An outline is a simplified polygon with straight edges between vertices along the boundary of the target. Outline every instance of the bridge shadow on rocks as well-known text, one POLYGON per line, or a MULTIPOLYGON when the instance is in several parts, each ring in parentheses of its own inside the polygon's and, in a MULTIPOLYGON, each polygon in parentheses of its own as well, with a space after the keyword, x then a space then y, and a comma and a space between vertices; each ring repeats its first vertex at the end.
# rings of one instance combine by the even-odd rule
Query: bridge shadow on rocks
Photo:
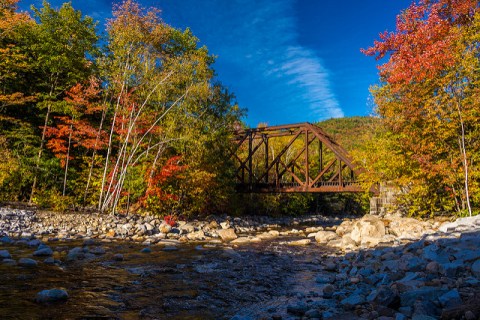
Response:
MULTIPOLYGON (((419 240, 395 246, 381 244, 374 248, 360 249, 346 253, 335 252, 318 256, 312 263, 319 267, 319 272, 311 274, 309 281, 298 279, 296 281, 303 284, 294 289, 286 305, 283 319, 403 319, 427 320, 432 319, 480 319, 480 230, 464 231, 458 229, 444 233, 440 232, 424 236, 419 240), (310 282, 310 286, 306 286, 305 282, 310 282)), ((275 319, 275 317, 259 317, 242 313, 231 319, 275 319)), ((300 272, 294 276, 302 276, 300 272)))

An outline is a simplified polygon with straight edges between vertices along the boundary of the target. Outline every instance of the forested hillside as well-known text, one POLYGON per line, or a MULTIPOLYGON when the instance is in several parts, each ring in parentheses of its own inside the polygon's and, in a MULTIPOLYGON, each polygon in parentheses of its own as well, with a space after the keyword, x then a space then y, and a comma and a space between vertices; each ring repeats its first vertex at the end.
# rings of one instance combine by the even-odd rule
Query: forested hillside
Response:
POLYGON ((362 148, 375 131, 380 124, 380 119, 375 117, 362 116, 353 116, 355 117, 334 118, 322 121, 316 124, 328 134, 338 143, 349 152, 352 152, 362 148))

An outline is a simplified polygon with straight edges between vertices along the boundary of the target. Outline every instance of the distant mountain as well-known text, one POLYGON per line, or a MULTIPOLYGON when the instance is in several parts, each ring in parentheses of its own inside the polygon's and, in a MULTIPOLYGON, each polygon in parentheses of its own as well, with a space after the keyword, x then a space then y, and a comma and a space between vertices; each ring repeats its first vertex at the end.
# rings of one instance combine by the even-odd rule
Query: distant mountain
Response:
POLYGON ((364 144, 367 139, 372 137, 375 127, 380 123, 379 118, 362 116, 353 116, 355 117, 333 118, 316 123, 316 125, 323 129, 328 134, 339 144, 348 151, 350 152, 357 149, 364 144))

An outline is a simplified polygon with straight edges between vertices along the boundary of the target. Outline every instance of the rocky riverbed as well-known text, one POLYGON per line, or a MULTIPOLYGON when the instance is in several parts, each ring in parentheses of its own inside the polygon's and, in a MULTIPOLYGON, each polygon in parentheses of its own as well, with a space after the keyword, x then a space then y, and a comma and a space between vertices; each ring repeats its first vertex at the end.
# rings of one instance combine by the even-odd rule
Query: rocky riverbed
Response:
POLYGON ((108 319, 309 319, 480 319, 480 217, 466 218, 452 222, 439 220, 423 221, 396 216, 354 218, 350 217, 335 218, 316 215, 292 218, 246 217, 210 217, 203 221, 179 221, 173 226, 155 217, 130 215, 124 216, 110 216, 97 214, 40 212, 3 208, 0 213, 0 314, 13 319, 25 318, 32 319, 90 319, 94 317, 108 319))

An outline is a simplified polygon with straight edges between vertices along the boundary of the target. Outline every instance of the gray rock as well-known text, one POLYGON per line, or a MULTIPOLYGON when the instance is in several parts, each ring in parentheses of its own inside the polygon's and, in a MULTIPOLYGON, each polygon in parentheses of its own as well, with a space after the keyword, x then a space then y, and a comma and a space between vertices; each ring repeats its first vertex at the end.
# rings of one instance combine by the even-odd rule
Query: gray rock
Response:
POLYGON ((315 309, 311 309, 307 311, 306 311, 304 315, 306 317, 312 319, 312 318, 321 319, 322 316, 319 310, 315 309))
POLYGON ((413 313, 413 317, 418 316, 427 316, 434 317, 436 320, 440 314, 440 310, 438 309, 436 304, 430 300, 426 299, 422 300, 419 300, 415 301, 413 309, 414 309, 413 313))
POLYGON ((55 259, 53 257, 50 257, 46 258, 43 262, 46 264, 51 265, 55 264, 55 259))
POLYGON ((10 266, 14 266, 17 265, 16 261, 12 259, 4 259, 0 262, 4 265, 10 266))
POLYGON ((434 300, 448 291, 448 290, 444 289, 440 289, 436 287, 427 287, 427 286, 422 288, 402 293, 400 296, 401 304, 403 306, 412 306, 417 299, 426 300, 434 300))
POLYGON ((450 278, 455 278, 460 272, 464 271, 464 266, 462 262, 460 261, 453 261, 453 262, 441 264, 440 267, 440 272, 441 274, 450 278))
POLYGON ((37 261, 29 258, 20 258, 18 261, 18 265, 24 267, 36 267, 38 265, 37 261))
POLYGON ((413 271, 411 272, 421 271, 425 269, 426 261, 416 256, 407 256, 409 257, 404 256, 401 260, 400 267, 402 270, 407 271, 413 271))
POLYGON ((335 278, 334 277, 329 275, 324 275, 325 274, 321 275, 320 274, 317 278, 316 276, 316 282, 320 284, 324 284, 333 283, 335 278))
POLYGON ((87 239, 83 241, 83 246, 91 246, 95 244, 95 240, 93 239, 87 239))
POLYGON ((120 253, 116 254, 113 256, 113 260, 118 261, 123 261, 124 259, 124 258, 123 254, 118 254, 120 253))
POLYGON ((367 297, 367 301, 373 304, 382 306, 389 307, 397 303, 398 303, 399 297, 396 292, 394 292, 391 288, 386 286, 382 286, 375 290, 367 297))
POLYGON ((353 309, 355 306, 363 304, 366 302, 365 297, 362 295, 357 294, 353 294, 348 297, 344 299, 340 302, 343 307, 347 309, 353 309))
POLYGON ((437 317, 434 317, 426 315, 414 315, 412 318, 412 320, 437 320, 437 317))
POLYGON ((13 240, 7 236, 2 236, 1 238, 0 236, 0 241, 1 243, 5 243, 9 244, 13 242, 13 240))
POLYGON ((476 315, 471 311, 470 310, 466 311, 464 316, 466 320, 477 320, 477 319, 476 315))
POLYGON ((323 298, 328 299, 332 298, 334 293, 335 293, 335 287, 333 285, 329 284, 327 284, 323 289, 323 298))
POLYGON ((68 298, 68 294, 65 290, 61 289, 50 289, 48 290, 44 290, 38 293, 37 292, 36 301, 39 303, 53 303, 62 301, 66 301, 68 298))
POLYGON ((439 273, 440 269, 440 267, 439 263, 435 261, 431 261, 426 265, 425 270, 428 273, 435 274, 439 273))
POLYGON ((478 278, 480 278, 480 259, 478 260, 473 263, 471 268, 472 274, 478 278))
POLYGON ((470 262, 475 261, 478 259, 480 259, 480 250, 473 250, 467 249, 463 249, 453 255, 458 260, 462 260, 466 262, 470 262))
POLYGON ((70 249, 66 257, 67 262, 68 261, 72 261, 85 258, 85 254, 84 250, 80 247, 77 247, 70 249))
POLYGON ((42 243, 41 241, 37 239, 34 239, 27 242, 27 244, 28 246, 33 247, 37 247, 41 245, 42 243))
POLYGON ((0 250, 0 259, 10 259, 11 257, 10 253, 6 250, 0 250))
POLYGON ((152 252, 151 248, 147 247, 140 250, 142 251, 139 252, 144 253, 151 253, 152 252))
POLYGON ((457 289, 453 289, 442 295, 441 295, 438 299, 441 305, 445 308, 453 308, 459 306, 463 303, 461 298, 457 289))
POLYGON ((287 312, 294 315, 301 316, 302 316, 309 310, 308 306, 304 303, 298 303, 300 304, 292 305, 288 305, 287 308, 287 312))
POLYGON ((34 256, 51 256, 53 255, 53 251, 50 247, 46 246, 47 247, 40 248, 33 253, 34 256))
POLYGON ((103 247, 99 246, 95 247, 94 247, 89 250, 90 253, 93 254, 98 255, 102 255, 106 253, 106 251, 103 247))

